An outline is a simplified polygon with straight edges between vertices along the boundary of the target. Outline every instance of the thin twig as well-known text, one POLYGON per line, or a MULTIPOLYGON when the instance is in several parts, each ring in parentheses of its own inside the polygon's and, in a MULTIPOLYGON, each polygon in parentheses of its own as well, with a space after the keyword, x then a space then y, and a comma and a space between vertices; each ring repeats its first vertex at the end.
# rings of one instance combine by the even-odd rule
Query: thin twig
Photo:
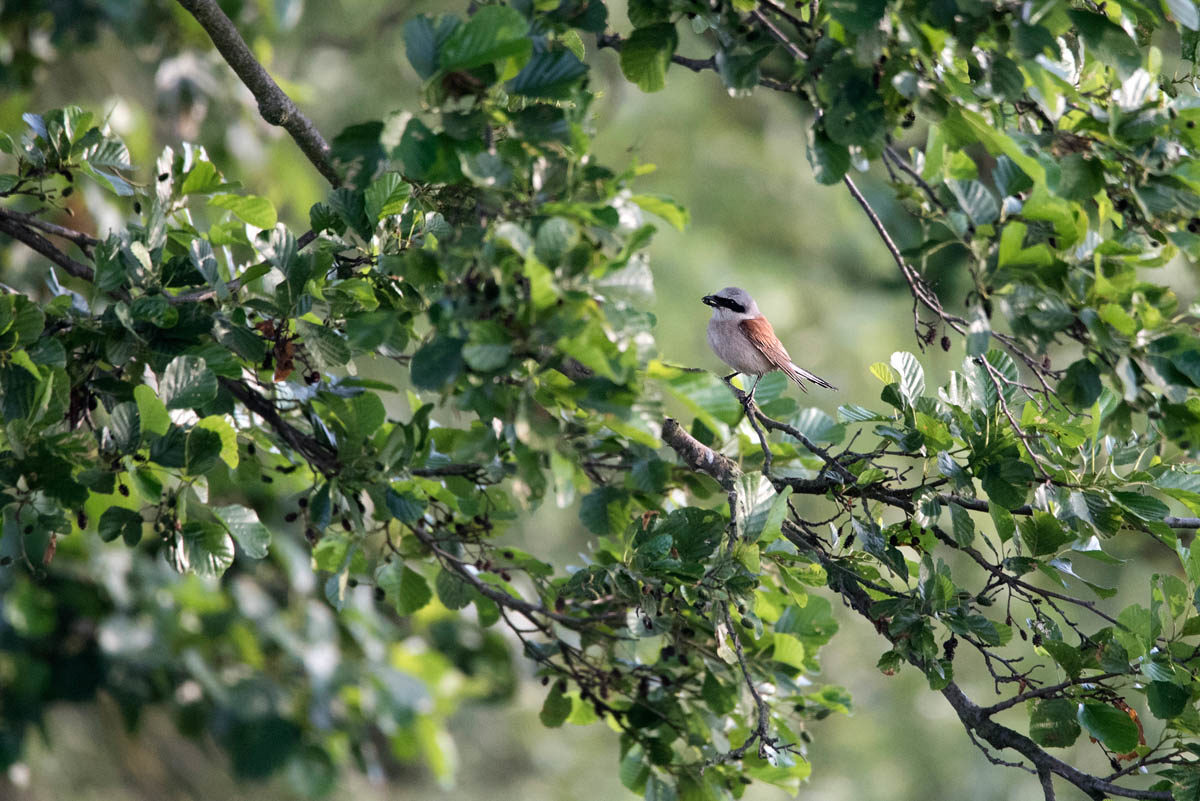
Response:
POLYGON ((936 195, 933 189, 924 179, 898 152, 895 148, 889 145, 883 151, 899 169, 910 177, 926 194, 932 203, 942 211, 947 211, 946 207, 936 195))
MULTIPOLYGON (((704 59, 699 59, 673 54, 670 61, 697 73, 704 71, 717 71, 715 56, 704 59)), ((599 49, 609 48, 619 51, 623 48, 625 41, 619 34, 606 33, 597 35, 596 43, 599 49)), ((796 92, 796 86, 791 83, 767 77, 760 77, 758 85, 772 90, 790 93, 796 92)))
POLYGON ((798 45, 793 42, 768 18, 759 11, 754 9, 749 15, 767 28, 775 39, 787 49, 790 54, 798 61, 808 61, 808 55, 801 50, 798 45))

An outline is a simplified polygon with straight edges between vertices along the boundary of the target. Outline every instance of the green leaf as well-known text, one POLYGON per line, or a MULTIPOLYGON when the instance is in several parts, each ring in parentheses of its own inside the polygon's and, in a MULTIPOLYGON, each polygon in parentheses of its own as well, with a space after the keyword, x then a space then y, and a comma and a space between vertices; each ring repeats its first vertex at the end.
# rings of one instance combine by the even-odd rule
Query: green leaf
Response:
POLYGON ((527 35, 529 24, 519 12, 511 8, 489 5, 479 9, 467 23, 458 27, 446 40, 440 49, 440 65, 443 72, 468 70, 506 58, 525 55, 530 51, 531 43, 527 35))
POLYGON ((678 42, 678 36, 674 25, 669 23, 660 23, 635 29, 625 42, 620 53, 620 66, 625 77, 646 92, 654 92, 665 88, 665 76, 678 42))
POLYGON ((140 539, 143 524, 143 520, 139 512, 125 508, 112 506, 105 510, 101 516, 98 526, 99 536, 105 542, 111 542, 122 536, 128 541, 136 542, 140 539))
POLYGON ((603 486, 593 490, 582 499, 579 515, 586 528, 593 533, 600 535, 616 534, 623 532, 630 518, 630 499, 626 493, 614 487, 603 486))
POLYGON ((433 390, 441 390, 461 374, 463 366, 463 340, 439 335, 421 347, 413 356, 410 366, 411 379, 414 386, 420 389, 433 390))
POLYGON ((666 221, 679 231, 685 230, 690 221, 690 215, 684 207, 666 195, 657 195, 641 194, 631 196, 630 200, 647 212, 655 215, 666 221))
POLYGON ((376 223, 389 216, 401 214, 412 192, 411 186, 396 172, 388 172, 376 179, 364 192, 365 211, 370 222, 376 223))
POLYGON ((232 540, 222 525, 189 520, 172 544, 169 559, 176 570, 182 573, 192 572, 204 577, 216 577, 222 575, 234 560, 234 546, 232 540))
POLYGON ((435 579, 435 589, 440 602, 450 610, 459 610, 470 604, 477 594, 476 590, 460 577, 451 571, 443 568, 438 573, 435 579))
POLYGON ((217 432, 204 427, 194 426, 186 434, 183 466, 189 475, 202 475, 214 467, 219 460, 223 445, 221 438, 217 432))
POLYGON ((525 66, 506 86, 509 94, 550 99, 560 99, 569 97, 574 86, 588 71, 588 67, 571 50, 546 51, 535 54, 525 66))
POLYGON ((1159 719, 1168 719, 1180 716, 1187 707, 1190 700, 1190 691, 1172 682, 1158 681, 1152 681, 1146 689, 1148 705, 1152 714, 1159 719))
POLYGON ((1060 381, 1057 388, 1058 392, 1076 408, 1086 409, 1092 406, 1099 397, 1103 388, 1100 373, 1096 366, 1086 359, 1080 359, 1069 366, 1064 376, 1060 381))
POLYGON ((394 561, 380 567, 375 576, 377 586, 385 592, 394 605, 398 614, 405 616, 413 614, 426 606, 432 599, 433 595, 424 577, 399 561, 394 561))
POLYGON ((249 224, 262 229, 273 229, 277 222, 277 213, 270 201, 263 197, 248 195, 220 194, 213 197, 209 200, 210 205, 229 210, 240 219, 249 224))
POLYGON ((772 658, 776 661, 801 670, 806 669, 806 653, 803 643, 795 637, 789 634, 778 632, 773 635, 772 640, 774 648, 772 658))
POLYGON ((1112 22, 1105 16, 1081 10, 1070 10, 1069 16, 1087 48, 1101 63, 1114 66, 1124 78, 1142 66, 1142 58, 1137 44, 1121 27, 1112 22))
POLYGON ((1029 733, 1034 742, 1044 747, 1053 747, 1064 748, 1073 745, 1082 731, 1076 716, 1076 704, 1066 699, 1059 698, 1030 703, 1030 716, 1029 733))
POLYGON ((472 329, 469 342, 462 348, 462 357, 468 367, 477 372, 493 372, 499 370, 507 365, 512 353, 512 344, 509 336, 502 326, 490 321, 485 321, 472 329))
POLYGON ((167 409, 188 409, 202 406, 216 399, 218 388, 217 378, 207 367, 205 360, 199 357, 183 355, 175 357, 167 366, 159 385, 159 396, 164 403, 167 409))
POLYGON ((952 524, 952 531, 956 542, 963 547, 967 547, 971 545, 974 539, 975 531, 973 522, 968 511, 957 504, 950 504, 949 508, 952 524))
POLYGON ((828 4, 829 14, 851 33, 858 34, 863 34, 873 29, 883 18, 887 5, 886 0, 833 0, 828 4))
POLYGON ((650 767, 645 762, 645 754, 641 745, 634 745, 622 756, 618 771, 618 778, 626 788, 636 793, 641 793, 650 775, 650 767))
POLYGON ((141 426, 144 432, 161 436, 167 432, 170 424, 170 419, 166 407, 163 402, 150 387, 144 384, 139 384, 134 387, 133 394, 138 410, 141 426))
POLYGON ((209 194, 215 192, 221 188, 222 182, 216 167, 209 161, 198 161, 185 177, 179 190, 181 195, 200 194, 209 194))
POLYGON ((814 125, 810 127, 807 151, 807 159, 812 169, 815 180, 821 185, 832 185, 840 182, 851 165, 849 150, 845 145, 836 143, 831 140, 822 126, 814 125))
POLYGON ((235 504, 213 508, 213 513, 223 524, 249 558, 261 559, 267 556, 271 540, 270 531, 260 521, 257 514, 253 509, 235 504))
MULTIPOLYGON (((1063 641, 1046 639, 1042 643, 1041 647, 1049 654, 1070 677, 1077 678, 1081 673, 1083 662, 1079 649, 1063 641)), ((1071 717, 1074 721, 1074 707, 1071 706, 1071 717)))
POLYGON ((964 181, 951 180, 946 182, 946 186, 950 189, 962 209, 976 225, 984 225, 995 221, 999 216, 999 205, 995 197, 981 182, 972 180, 964 181))
POLYGON ((1163 0, 1163 6, 1175 19, 1178 24, 1191 31, 1200 30, 1200 14, 1197 10, 1195 0, 1163 0))
POLYGON ((385 493, 385 503, 389 512, 397 519, 406 524, 414 523, 424 515, 426 503, 416 496, 409 493, 400 493, 389 487, 385 493))
POLYGON ((1087 702, 1078 705, 1077 720, 1092 736, 1114 752, 1121 754, 1132 752, 1139 743, 1139 731, 1137 726, 1127 713, 1106 704, 1087 702))
POLYGON ((923 369, 914 355, 907 352, 894 352, 891 357, 891 366, 898 372, 901 393, 907 402, 912 406, 924 394, 925 388, 923 369))
POLYGON ((785 487, 783 491, 777 494, 773 494, 757 505, 750 515, 746 518, 742 535, 747 543, 760 542, 764 545, 773 541, 782 535, 782 523, 788 512, 788 500, 792 492, 791 487, 785 487))
POLYGON ((539 717, 543 725, 549 728, 556 728, 561 726, 566 720, 572 709, 571 699, 564 695, 560 690, 559 684, 557 681, 552 687, 542 706, 539 717))
POLYGON ((114 408, 111 415, 109 428, 115 445, 119 453, 130 453, 138 449, 141 442, 141 427, 137 404, 133 402, 123 402, 114 408))
POLYGON ((1024 77, 1015 61, 1003 55, 997 55, 992 58, 990 76, 991 88, 994 93, 1011 102, 1020 98, 1024 91, 1024 77))
POLYGON ((1135 492, 1129 492, 1113 491, 1113 495, 1122 508, 1141 520, 1152 522, 1162 521, 1171 512, 1166 504, 1154 497, 1135 492))
POLYGON ((403 34, 406 47, 406 54, 415 71, 424 80, 431 78, 438 69, 439 59, 438 51, 445 42, 460 24, 457 18, 450 15, 443 16, 434 21, 424 14, 408 21, 404 27, 403 34))
POLYGON ((302 319, 297 321, 297 330, 304 339, 306 345, 323 370, 328 371, 345 365, 351 358, 350 347, 344 338, 336 332, 323 326, 302 319))
POLYGON ((1040 556, 1055 553, 1064 545, 1074 539, 1074 535, 1065 529, 1062 525, 1053 515, 1036 509, 1031 517, 1023 518, 1018 525, 1021 533, 1021 538, 1033 556, 1040 556))

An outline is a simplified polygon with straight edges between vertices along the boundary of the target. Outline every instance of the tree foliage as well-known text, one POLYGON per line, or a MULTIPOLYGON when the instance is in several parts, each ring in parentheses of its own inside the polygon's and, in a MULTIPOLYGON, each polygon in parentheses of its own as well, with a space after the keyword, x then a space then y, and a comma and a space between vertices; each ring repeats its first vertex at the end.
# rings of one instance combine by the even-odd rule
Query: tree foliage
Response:
POLYGON ((835 602, 874 623, 881 671, 920 670, 981 747, 1030 766, 1050 799, 1056 777, 1094 797, 1195 798, 1200 556, 1189 544, 1200 513, 1200 347, 1194 313, 1152 269, 1199 257, 1200 107, 1192 84, 1200 15, 1191 1, 1023 4, 842 0, 790 8, 774 1, 634 0, 627 25, 595 0, 480 5, 471 15, 415 16, 404 27, 408 59, 424 82, 425 108, 349 127, 327 144, 257 63, 213 2, 182 0, 244 81, 333 186, 302 223, 281 219, 268 199, 227 180, 200 143, 178 143, 139 167, 101 119, 75 106, 25 115, 26 129, 0 136, 0 233, 40 256, 40 280, 0 294, 4 591, 2 754, 11 763, 50 702, 109 691, 134 723, 145 704, 170 705, 185 733, 211 732, 249 778, 292 766, 320 793, 345 762, 370 760, 374 741, 447 777, 454 769, 440 732, 463 699, 507 697, 520 671, 497 628, 516 636, 546 687, 544 725, 607 723, 620 739, 620 781, 647 798, 735 798, 755 779, 795 790, 810 772, 803 745, 851 699, 819 674, 818 651, 836 635, 835 602), (868 368, 881 384, 879 398, 845 398, 834 414, 795 402, 778 373, 763 380, 755 398, 657 352, 645 303, 653 286, 645 248, 659 222, 685 227, 688 214, 669 198, 638 192, 639 166, 598 164, 592 154, 587 42, 618 51, 622 74, 644 91, 664 90, 677 68, 711 72, 732 91, 783 91, 811 110, 808 159, 821 184, 844 184, 873 224, 913 297, 916 345, 963 349, 961 368, 935 378, 905 349, 868 368), (594 544, 585 562, 565 571, 500 539, 508 525, 549 498, 577 507, 594 544), (1180 569, 1150 576, 1143 603, 1117 608, 1088 565, 1121 563, 1109 544, 1121 535, 1176 552, 1180 569), (851 175, 876 164, 916 222, 917 240, 901 250, 851 175), (111 231, 77 231, 58 210, 88 181, 121 200, 128 217, 111 231), (944 299, 926 278, 926 259, 953 250, 972 291, 944 299), (1088 773, 1053 754, 1087 734, 1112 763, 1111 774, 1088 773), (971 700, 955 680, 962 669, 990 676, 998 699, 971 700))

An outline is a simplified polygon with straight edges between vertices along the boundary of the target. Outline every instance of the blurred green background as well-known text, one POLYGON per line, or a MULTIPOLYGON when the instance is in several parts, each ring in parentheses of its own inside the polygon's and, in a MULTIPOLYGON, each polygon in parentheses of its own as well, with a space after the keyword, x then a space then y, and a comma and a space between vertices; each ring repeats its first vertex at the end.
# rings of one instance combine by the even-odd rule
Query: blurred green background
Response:
MULTIPOLYGON (((817 391, 801 400, 832 412, 840 402, 875 405, 879 386, 865 368, 896 350, 914 350, 911 299, 870 224, 842 187, 816 186, 806 159, 804 112, 796 100, 763 91, 748 97, 729 97, 713 76, 673 67, 666 91, 647 96, 622 79, 613 50, 590 54, 601 97, 596 106, 596 152, 604 163, 620 168, 633 160, 658 166, 639 188, 673 196, 691 210, 692 224, 682 233, 663 226, 651 247, 660 351, 667 361, 717 370, 703 338, 708 312, 698 298, 729 284, 752 292, 797 362, 842 387, 838 395, 817 391)), ((326 186, 285 135, 260 121, 253 102, 184 13, 163 2, 162 29, 133 44, 103 27, 91 47, 50 49, 32 90, 0 96, 0 129, 18 130, 20 113, 74 102, 101 113, 130 145, 135 164, 150 165, 163 145, 201 141, 228 177, 273 200, 285 220, 302 227, 310 205, 322 197, 326 186)), ((874 669, 883 642, 855 616, 835 608, 843 631, 824 652, 824 681, 845 685, 854 694, 854 715, 830 718, 814 727, 813 777, 801 794, 813 800, 954 798, 1019 799, 1038 794, 1035 777, 992 765, 969 743, 951 710, 914 670, 889 678, 874 669)), ((264 785, 236 785, 216 750, 181 738, 165 715, 149 714, 136 734, 126 733, 115 705, 58 708, 27 759, 0 782, 0 798, 132 801, 136 799, 281 799, 295 797, 286 776, 264 785)), ((403 110, 420 112, 419 85, 403 54, 402 24, 415 13, 465 10, 463 2, 279 1, 268 15, 282 23, 250 44, 329 139, 348 125, 403 110)), ((525 681, 514 706, 465 705, 453 725, 460 768, 455 787, 439 787, 421 767, 386 785, 360 774, 350 774, 333 794, 336 799, 552 799, 588 801, 631 798, 617 779, 617 737, 599 726, 545 730, 536 719, 544 691, 525 681)), ((568 564, 587 547, 587 535, 571 510, 543 509, 511 535, 528 550, 568 564)), ((869 176, 857 177, 903 244, 907 220, 869 176)), ((938 384, 963 356, 957 341, 949 354, 935 346, 920 357, 931 382, 938 384)), ((965 292, 945 269, 933 275, 945 300, 956 306, 965 292)), ((620 3, 610 3, 612 27, 629 30, 620 3)), ((782 791, 756 785, 747 798, 782 799, 782 791)), ((980 700, 990 697, 990 682, 965 683, 980 700)), ((965 652, 959 659, 960 676, 980 666, 965 652)), ((79 225, 105 229, 104 214, 79 225)), ((1104 770, 1091 753, 1082 763, 1104 770)), ((1193 296, 1187 275, 1175 275, 1193 296)))

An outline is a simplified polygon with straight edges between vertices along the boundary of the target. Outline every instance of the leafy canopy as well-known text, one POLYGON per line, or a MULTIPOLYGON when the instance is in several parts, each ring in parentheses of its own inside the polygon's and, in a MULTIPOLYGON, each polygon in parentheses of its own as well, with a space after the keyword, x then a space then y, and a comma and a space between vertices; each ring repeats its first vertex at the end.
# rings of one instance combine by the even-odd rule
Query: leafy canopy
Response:
POLYGON ((381 732, 396 755, 451 775, 442 727, 462 700, 508 697, 519 670, 496 626, 508 626, 546 686, 544 725, 607 723, 620 737, 620 781, 648 799, 737 797, 756 779, 795 791, 811 770, 803 749, 824 716, 849 711, 849 695, 821 678, 818 651, 838 633, 832 604, 843 603, 876 626, 883 674, 914 668, 950 703, 975 741, 1032 765, 1051 798, 1054 776, 1096 797, 1194 798, 1200 778, 1196 681, 1200 558, 1180 532, 1200 527, 1200 477, 1191 460, 1200 440, 1200 346, 1193 313, 1152 269, 1200 255, 1196 7, 1189 1, 1029 5, 847 0, 789 8, 774 1, 637 0, 629 4, 630 33, 596 0, 481 5, 471 16, 414 17, 404 27, 408 58, 424 84, 425 108, 354 126, 304 153, 343 178, 297 227, 260 196, 229 182, 199 143, 166 148, 151 170, 136 167, 102 120, 75 106, 25 116, 26 129, 0 136, 0 233, 39 254, 43 280, 0 295, 0 449, 4 614, 0 669, 19 678, 1 714, 3 759, 12 763, 49 702, 109 691, 134 722, 146 703, 175 706, 184 732, 213 732, 244 777, 297 768, 315 795, 331 788, 337 768, 381 732), (646 247, 657 219, 683 228, 688 214, 669 198, 637 193, 638 168, 602 167, 591 155, 587 39, 618 51, 622 74, 645 92, 665 89, 674 69, 712 70, 730 91, 784 91, 810 110, 808 160, 821 184, 843 183, 871 219, 913 296, 917 344, 964 348, 961 368, 936 379, 906 350, 867 368, 881 383, 879 398, 847 398, 834 414, 798 405, 777 373, 761 381, 756 405, 712 375, 676 366, 654 347, 646 247), (595 547, 569 572, 499 541, 507 526, 549 497, 577 508, 595 547), (1117 609, 1096 567, 1137 572, 1108 551, 1118 535, 1177 553, 1180 569, 1150 576, 1141 602, 1117 609), (70 229, 56 212, 85 181, 127 201, 128 219, 98 236, 70 229), (915 221, 919 241, 901 252, 850 174, 875 163, 915 221), (925 275, 929 258, 948 250, 973 289, 966 298, 940 297, 925 275), (1112 776, 1088 775, 1053 755, 1087 733, 1115 765, 1112 776), (987 705, 963 694, 955 670, 984 669, 1000 696, 987 705), (1024 727, 993 719, 1012 707, 1028 712, 1024 727), (667 405, 688 410, 686 426, 664 415, 667 405), (982 662, 955 660, 964 643, 982 662), (95 636, 68 636, 85 619, 95 636))

